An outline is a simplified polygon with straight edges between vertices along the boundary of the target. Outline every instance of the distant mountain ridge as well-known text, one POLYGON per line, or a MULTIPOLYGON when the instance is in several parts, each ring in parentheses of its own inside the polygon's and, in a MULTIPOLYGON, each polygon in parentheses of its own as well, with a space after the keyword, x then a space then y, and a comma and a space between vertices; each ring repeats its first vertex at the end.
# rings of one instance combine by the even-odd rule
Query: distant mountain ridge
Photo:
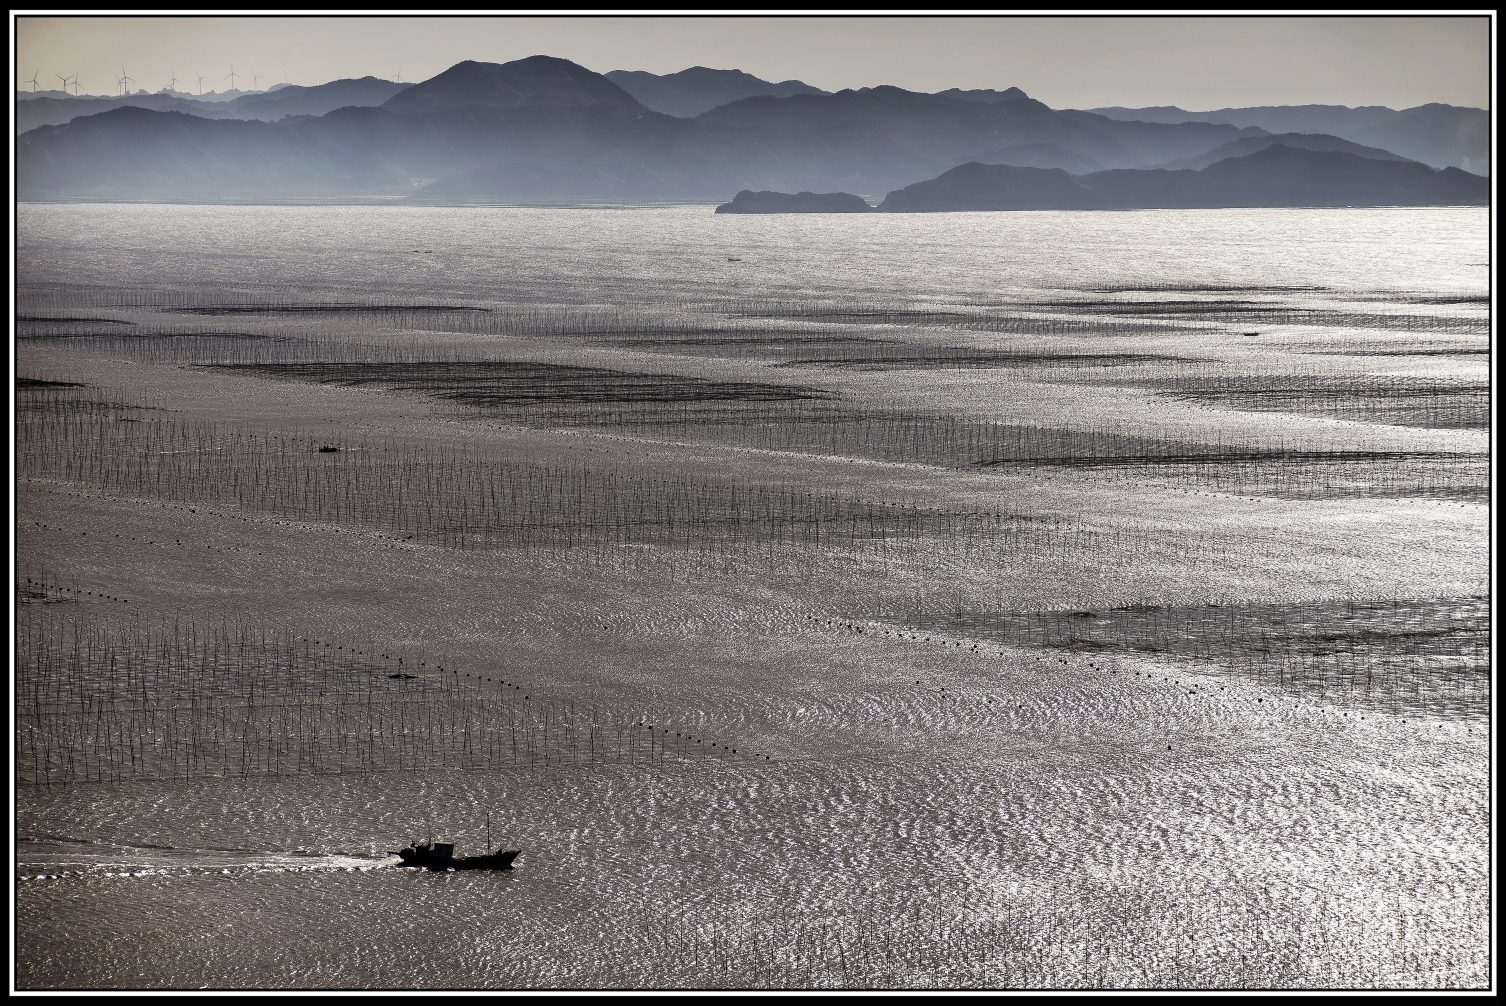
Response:
POLYGON ((264 92, 247 92, 227 100, 199 101, 176 92, 106 98, 45 96, 17 103, 17 133, 23 133, 44 125, 62 125, 79 116, 93 115, 123 107, 145 108, 165 112, 181 112, 204 118, 226 118, 274 120, 287 115, 323 115, 338 108, 356 105, 378 105, 410 85, 370 77, 338 80, 315 86, 282 85, 264 92))
POLYGON ((721 70, 697 66, 673 74, 657 75, 643 71, 612 70, 603 75, 650 109, 676 117, 691 118, 726 103, 744 98, 761 96, 788 97, 798 94, 829 94, 796 79, 773 83, 739 70, 721 70))
POLYGON ((1171 162, 1160 166, 1169 169, 1201 169, 1224 159, 1247 155, 1277 144, 1298 149, 1349 153, 1372 160, 1411 161, 1381 148, 1364 146, 1335 136, 1320 134, 1285 133, 1241 138, 1194 157, 1171 162))
POLYGON ((1380 147, 1398 155, 1439 168, 1452 166, 1486 176, 1490 170, 1490 119, 1488 110, 1431 103, 1399 111, 1381 106, 1356 107, 1320 105, 1225 108, 1207 112, 1191 112, 1171 105, 1142 108, 1106 107, 1090 111, 1122 121, 1181 123, 1198 121, 1259 128, 1274 133, 1329 134, 1366 146, 1380 147))
POLYGON ((567 60, 546 56, 535 56, 502 64, 464 61, 421 83, 408 86, 381 104, 384 109, 409 114, 467 107, 517 108, 526 106, 577 107, 604 105, 632 114, 648 111, 636 98, 608 79, 567 60))
MULTIPOLYGON (((687 119, 652 110, 610 79, 564 59, 537 56, 502 64, 467 61, 413 86, 365 79, 244 97, 207 111, 172 96, 145 96, 110 110, 28 130, 15 141, 18 199, 300 200, 394 199, 441 203, 724 200, 730 191, 884 194, 941 175, 959 164, 993 159, 1040 168, 1068 167, 1080 173, 1148 168, 1242 150, 1235 141, 1268 136, 1264 129, 1193 121, 1179 124, 1126 121, 1077 110, 1055 110, 1019 92, 923 94, 892 87, 740 98, 687 119), (294 110, 316 101, 340 106, 319 115, 294 110), (234 121, 253 113, 264 121, 234 121), (163 110, 135 107, 154 102, 163 110)), ((1320 143, 1361 151, 1331 138, 1320 143)), ((725 71, 706 71, 725 82, 725 71)))
POLYGON ((1196 154, 1242 135, 1236 127, 1195 123, 1185 125, 1130 124, 1084 113, 1061 113, 1032 98, 982 102, 881 86, 818 96, 800 95, 785 99, 754 97, 722 105, 696 118, 697 122, 765 134, 780 133, 789 141, 831 147, 862 144, 886 156, 901 154, 918 162, 937 163, 945 154, 949 159, 1007 143, 1057 143, 1108 166, 1139 166, 1196 154), (1175 150, 1182 152, 1165 158, 1158 155, 1175 150))
POLYGON ((78 117, 98 115, 122 107, 136 107, 165 112, 183 112, 207 118, 221 118, 229 103, 197 102, 168 94, 114 97, 58 97, 46 95, 17 102, 15 112, 17 134, 21 135, 40 127, 62 125, 78 117))
POLYGON ((1024 99, 1029 97, 1024 91, 1017 87, 1011 87, 1002 92, 990 89, 979 89, 965 90, 953 88, 935 93, 939 96, 956 98, 964 100, 989 102, 1024 99))
POLYGON ((367 76, 362 78, 343 79, 316 86, 286 85, 264 94, 249 95, 234 99, 230 104, 240 118, 278 119, 284 115, 322 115, 341 107, 379 105, 413 85, 367 76))
POLYGON ((890 193, 877 209, 887 212, 1189 208, 1399 206, 1430 205, 1489 205, 1489 181, 1454 167, 1436 171, 1415 161, 1375 159, 1345 152, 1299 149, 1276 143, 1248 155, 1223 159, 1201 170, 1123 169, 1073 176, 1060 169, 1044 169, 970 163, 923 182, 890 193))

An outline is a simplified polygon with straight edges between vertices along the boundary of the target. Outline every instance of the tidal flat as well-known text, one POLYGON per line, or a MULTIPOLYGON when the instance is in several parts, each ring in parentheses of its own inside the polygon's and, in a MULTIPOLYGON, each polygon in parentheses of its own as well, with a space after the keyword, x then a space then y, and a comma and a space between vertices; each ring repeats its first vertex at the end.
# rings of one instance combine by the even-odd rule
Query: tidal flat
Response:
POLYGON ((545 208, 20 205, 16 350, 16 981, 20 988, 1486 988, 1490 977, 1489 210, 1482 209, 1244 210, 732 217, 701 207, 545 208), (404 871, 389 851, 433 835, 473 854, 487 844, 523 850, 510 873, 404 871))

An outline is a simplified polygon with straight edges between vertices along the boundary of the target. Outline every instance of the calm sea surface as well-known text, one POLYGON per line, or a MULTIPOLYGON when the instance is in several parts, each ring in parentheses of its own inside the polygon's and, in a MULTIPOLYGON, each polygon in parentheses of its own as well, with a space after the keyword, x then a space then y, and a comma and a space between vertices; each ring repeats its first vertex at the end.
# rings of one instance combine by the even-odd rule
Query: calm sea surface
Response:
MULTIPOLYGON (((1032 688, 1008 721, 983 702, 1016 694, 1007 673, 992 691, 969 682, 946 697, 877 695, 833 677, 818 708, 785 701, 783 683, 758 680, 724 690, 725 716, 775 706, 813 755, 760 764, 743 761, 458 773, 23 787, 17 799, 17 982, 23 987, 432 987, 792 985, 1476 985, 1487 979, 1490 843, 1488 757, 1479 722, 1453 721, 1405 730, 1379 713, 1359 725, 1312 708, 1255 713, 1256 684, 1191 713, 1172 693, 1083 685, 1074 672, 1032 688), (431 820, 474 852, 489 813, 493 838, 525 849, 510 875, 397 870, 385 856, 431 820), (1159 758, 1162 738, 1196 734, 1198 757, 1159 758)), ((337 302, 639 308, 672 316, 770 301, 858 309, 977 307, 1066 294, 1084 300, 1141 288, 1300 306, 1392 311, 1410 294, 1481 295, 1489 289, 1487 209, 1261 210, 714 217, 709 207, 594 209, 299 208, 25 204, 18 208, 18 277, 22 298, 73 290, 264 294, 337 302)), ((784 645, 801 688, 824 673, 784 645)), ((1165 673, 1147 658, 1125 669, 1165 673)))
POLYGON ((649 302, 661 298, 739 297, 985 303, 1018 291, 1156 286, 1327 287, 1342 291, 1419 290, 1484 291, 1488 284, 1488 209, 1255 210, 828 215, 713 216, 707 207, 600 209, 110 206, 24 204, 18 211, 19 284, 64 282, 91 285, 266 285, 394 297, 413 292, 451 293, 480 301, 503 298, 649 302))

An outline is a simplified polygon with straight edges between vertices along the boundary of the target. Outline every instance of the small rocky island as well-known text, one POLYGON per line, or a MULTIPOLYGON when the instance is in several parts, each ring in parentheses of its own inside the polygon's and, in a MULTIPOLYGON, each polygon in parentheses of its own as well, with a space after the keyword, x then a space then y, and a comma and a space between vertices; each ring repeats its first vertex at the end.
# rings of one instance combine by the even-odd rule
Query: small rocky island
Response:
POLYGON ((751 190, 744 190, 737 193, 733 200, 716 208, 715 213, 744 213, 757 214, 780 213, 853 213, 870 212, 874 209, 859 196, 843 192, 829 193, 815 193, 807 191, 792 194, 769 191, 755 192, 751 190))

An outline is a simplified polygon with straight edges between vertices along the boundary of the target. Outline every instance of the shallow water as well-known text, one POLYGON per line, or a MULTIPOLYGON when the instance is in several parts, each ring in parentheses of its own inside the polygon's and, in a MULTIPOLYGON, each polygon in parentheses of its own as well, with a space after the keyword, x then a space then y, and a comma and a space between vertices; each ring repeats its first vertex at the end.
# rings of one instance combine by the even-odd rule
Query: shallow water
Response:
MULTIPOLYGON (((38 327, 19 352, 19 374, 86 385, 61 406, 59 390, 26 391, 21 519, 22 619, 136 632, 217 621, 361 648, 305 679, 337 695, 404 692, 367 648, 522 683, 545 704, 616 724, 652 720, 742 754, 459 770, 335 771, 312 757, 233 773, 229 759, 185 759, 186 777, 58 784, 21 786, 16 800, 19 987, 1481 987, 1489 981, 1488 540, 1478 474, 1489 430, 1357 411, 1358 421, 1154 393, 1173 376, 1195 391, 1226 380, 1488 379, 1488 356, 1437 354, 1484 340, 1488 211, 1475 209, 715 217, 704 207, 590 210, 26 205, 18 208, 19 301, 38 327), (584 555, 557 546, 557 514, 527 547, 461 548, 442 515, 405 538, 427 499, 355 512, 191 481, 192 471, 271 480, 259 456, 286 453, 288 470, 375 472, 382 450, 410 479, 463 457, 551 472, 564 499, 601 472, 646 494, 658 528, 738 498, 758 519, 714 542, 624 534, 584 555), (836 398, 850 420, 721 416, 602 415, 435 401, 434 387, 346 387, 189 365, 238 362, 245 346, 362 366, 388 359, 527 361, 641 375, 639 383, 799 384, 836 398), (827 512, 837 502, 892 517, 904 540, 820 540, 752 554, 791 513, 827 512), (431 831, 473 854, 489 841, 524 850, 513 872, 437 874, 400 869, 386 852, 431 831), (792 367, 776 342, 809 329, 829 345, 883 345, 916 367, 792 367), (985 422, 1056 445, 1089 465, 976 465, 985 422), (1209 447, 1207 471, 1095 462, 1126 445, 1209 447), (111 483, 80 445, 96 433, 153 479, 111 483), (1275 649, 1287 660, 1338 659, 1335 672, 1293 683, 1250 656, 1275 649), (1291 468, 1304 451, 1343 449, 1368 471, 1291 468), (1285 453, 1287 468, 1231 468, 1232 446, 1285 453), (178 325, 168 345, 143 352, 116 331, 178 325), (1417 474, 1383 458, 1468 459, 1417 474), (1355 682, 1378 668, 1394 686, 1381 701, 1355 682)), ((141 703, 197 702, 185 723, 240 695, 244 676, 221 654, 214 673, 164 675, 141 703)), ((137 693, 87 663, 51 680, 50 704, 137 693)), ((596 500, 586 534, 634 510, 596 500)), ((282 697, 301 694, 289 666, 263 680, 282 697)), ((289 751, 326 728, 290 718, 289 751)))
MULTIPOLYGON (((1450 754, 1427 735, 1394 751, 1412 778, 1344 761, 1293 769, 1290 757, 1305 746, 1278 729, 1234 763, 1210 742, 1192 759, 1168 757, 1149 774, 1142 755, 1116 762, 1087 737, 1082 752, 1053 751, 1062 734, 970 745, 967 755, 888 762, 851 751, 820 761, 516 774, 264 781, 64 790, 26 801, 26 820, 96 836, 94 845, 48 839, 21 846, 21 913, 26 983, 221 984, 619 985, 697 983, 694 928, 766 928, 773 947, 741 947, 735 986, 797 982, 776 951, 834 919, 865 940, 907 924, 923 942, 973 930, 982 961, 918 962, 895 951, 866 960, 847 978, 864 985, 897 968, 905 984, 1010 983, 1047 986, 1092 983, 1060 942, 1093 944, 1091 966, 1117 984, 1174 984, 1181 967, 1204 983, 1384 985, 1481 980, 1484 948, 1471 951, 1484 901, 1485 795, 1436 763, 1450 754), (490 807, 493 835, 526 850, 513 873, 434 875, 403 870, 373 856, 433 819, 467 818, 462 847, 481 844, 483 808, 490 807), (1421 974, 1403 962, 1450 953, 1462 969, 1445 977, 1421 974), (60 965, 70 941, 84 934, 95 949, 84 964, 60 965), (111 904, 110 917, 76 917, 70 904, 111 904), (130 848, 149 837, 173 850, 130 848), (235 941, 215 939, 233 925, 235 941)), ((1064 735, 1108 726, 1082 717, 1064 735)))
POLYGON ((988 303, 1050 291, 1207 288, 1275 294, 1289 301, 1318 293, 1484 293, 1488 286, 1488 209, 1256 210, 990 213, 715 217, 703 207, 593 209, 358 207, 230 207, 22 204, 18 217, 20 285, 56 283, 108 287, 141 283, 156 291, 207 285, 227 292, 256 287, 339 292, 345 301, 399 303, 417 293, 428 303, 453 292, 469 303, 514 299, 576 304, 653 301, 662 297, 746 298, 754 304, 784 297, 806 303, 938 305, 988 303))

